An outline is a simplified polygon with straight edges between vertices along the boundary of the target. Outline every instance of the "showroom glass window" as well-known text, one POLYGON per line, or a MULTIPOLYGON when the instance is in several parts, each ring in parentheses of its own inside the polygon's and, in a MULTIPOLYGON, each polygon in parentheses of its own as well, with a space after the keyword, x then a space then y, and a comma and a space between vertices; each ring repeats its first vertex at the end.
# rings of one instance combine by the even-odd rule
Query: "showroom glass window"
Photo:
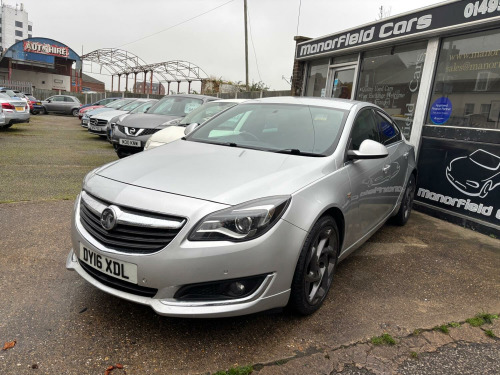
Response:
POLYGON ((329 59, 323 59, 321 60, 313 61, 309 63, 305 96, 314 97, 325 97, 326 83, 328 71, 329 59))
POLYGON ((500 29, 446 38, 442 41, 433 89, 427 117, 427 124, 490 129, 500 129, 499 121, 500 117, 500 29))
POLYGON ((421 78, 425 57, 427 41, 407 45, 387 48, 367 52, 362 55, 361 69, 356 99, 373 103, 386 111, 395 121, 405 136, 409 139, 414 117, 417 98, 420 87, 421 78))

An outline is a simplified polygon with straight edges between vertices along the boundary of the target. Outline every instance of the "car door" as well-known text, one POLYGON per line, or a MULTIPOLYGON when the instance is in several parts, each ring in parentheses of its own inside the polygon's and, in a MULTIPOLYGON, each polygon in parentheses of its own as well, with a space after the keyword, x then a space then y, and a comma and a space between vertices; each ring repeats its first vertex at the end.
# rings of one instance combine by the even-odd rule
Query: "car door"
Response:
POLYGON ((69 96, 64 96, 63 112, 66 114, 71 114, 72 109, 76 106, 77 106, 77 104, 73 98, 69 96))
MULTIPOLYGON (((388 197, 384 194, 388 184, 384 178, 385 174, 384 169, 390 162, 390 157, 380 159, 368 159, 348 160, 345 165, 347 170, 351 185, 351 199, 353 208, 356 212, 357 221, 355 225, 357 237, 360 238, 380 223, 389 214, 388 197)), ((360 110, 353 124, 347 146, 349 150, 359 150, 359 147, 363 141, 368 139, 380 142, 379 133, 372 108, 365 108, 360 110)))
POLYGON ((384 172, 384 177, 387 181, 387 193, 385 194, 390 200, 388 203, 390 211, 395 206, 407 179, 408 167, 408 159, 410 150, 407 145, 403 140, 402 135, 399 129, 388 115, 383 112, 378 110, 374 110, 375 117, 379 133, 380 143, 387 147, 390 159, 390 164, 386 164, 384 172))
POLYGON ((47 108, 49 111, 61 113, 64 109, 64 97, 62 96, 54 96, 51 101, 48 105, 47 108))

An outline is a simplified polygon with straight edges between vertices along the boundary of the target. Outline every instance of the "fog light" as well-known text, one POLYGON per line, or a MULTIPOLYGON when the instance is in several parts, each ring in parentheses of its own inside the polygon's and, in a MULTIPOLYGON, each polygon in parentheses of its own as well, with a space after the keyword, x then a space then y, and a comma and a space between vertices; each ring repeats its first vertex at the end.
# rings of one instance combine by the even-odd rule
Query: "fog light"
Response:
POLYGON ((252 218, 250 217, 241 217, 236 219, 235 220, 235 224, 236 228, 239 232, 243 234, 247 234, 250 232, 252 225, 252 218))
POLYGON ((237 282, 235 282, 230 284, 230 292, 237 296, 242 295, 245 293, 246 289, 245 285, 243 283, 237 282))

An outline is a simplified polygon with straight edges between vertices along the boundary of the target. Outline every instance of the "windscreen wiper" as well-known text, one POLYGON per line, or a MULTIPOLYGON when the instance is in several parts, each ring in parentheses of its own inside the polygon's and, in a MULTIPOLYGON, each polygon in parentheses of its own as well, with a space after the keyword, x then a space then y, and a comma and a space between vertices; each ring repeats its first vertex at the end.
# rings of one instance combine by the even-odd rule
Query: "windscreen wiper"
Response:
POLYGON ((284 149, 280 150, 269 150, 276 153, 288 154, 304 156, 320 157, 324 157, 326 155, 321 154, 306 152, 302 151, 298 149, 284 149))

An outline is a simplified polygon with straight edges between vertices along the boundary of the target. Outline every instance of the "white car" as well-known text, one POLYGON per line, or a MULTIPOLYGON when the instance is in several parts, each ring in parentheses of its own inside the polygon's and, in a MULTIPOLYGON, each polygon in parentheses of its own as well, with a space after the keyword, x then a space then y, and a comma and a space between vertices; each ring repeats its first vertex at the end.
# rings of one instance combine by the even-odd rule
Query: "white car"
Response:
POLYGON ((240 103, 248 101, 248 99, 229 99, 225 100, 219 100, 208 102, 194 110, 186 116, 176 125, 168 127, 152 135, 146 143, 144 150, 148 150, 174 141, 183 137, 185 134, 186 127, 191 124, 200 124, 204 122, 221 112, 240 103))

